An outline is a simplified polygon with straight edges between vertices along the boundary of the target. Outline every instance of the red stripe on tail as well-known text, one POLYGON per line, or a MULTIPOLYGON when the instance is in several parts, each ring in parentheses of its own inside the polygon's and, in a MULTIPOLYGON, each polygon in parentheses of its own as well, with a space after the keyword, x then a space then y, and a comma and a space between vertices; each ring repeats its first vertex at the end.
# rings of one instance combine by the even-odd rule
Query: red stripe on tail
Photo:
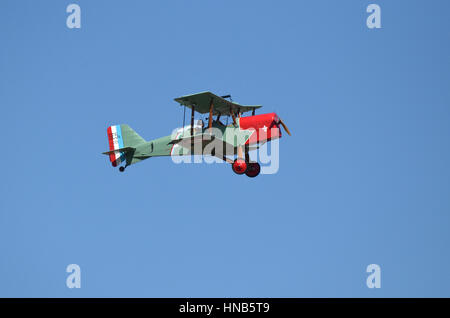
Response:
MULTIPOLYGON (((114 150, 114 144, 111 127, 108 127, 107 130, 108 137, 109 143, 109 149, 110 151, 114 150)), ((117 163, 115 159, 115 154, 113 153, 109 155, 110 159, 111 162, 113 167, 116 167, 117 165, 117 163)))

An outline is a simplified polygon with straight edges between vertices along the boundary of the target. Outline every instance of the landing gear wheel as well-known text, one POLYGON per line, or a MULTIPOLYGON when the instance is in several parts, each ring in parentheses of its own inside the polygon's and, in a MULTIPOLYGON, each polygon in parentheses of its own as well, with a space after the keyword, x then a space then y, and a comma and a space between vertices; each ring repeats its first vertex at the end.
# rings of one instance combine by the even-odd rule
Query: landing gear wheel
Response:
POLYGON ((260 167, 259 163, 255 162, 251 162, 247 164, 247 169, 245 172, 245 173, 247 176, 252 178, 258 176, 260 172, 260 167))
POLYGON ((119 166, 119 171, 122 172, 124 172, 125 168, 126 167, 121 166, 120 168, 119 166))
POLYGON ((245 172, 247 169, 247 163, 242 159, 235 159, 232 165, 232 169, 235 173, 240 175, 245 173, 245 172))

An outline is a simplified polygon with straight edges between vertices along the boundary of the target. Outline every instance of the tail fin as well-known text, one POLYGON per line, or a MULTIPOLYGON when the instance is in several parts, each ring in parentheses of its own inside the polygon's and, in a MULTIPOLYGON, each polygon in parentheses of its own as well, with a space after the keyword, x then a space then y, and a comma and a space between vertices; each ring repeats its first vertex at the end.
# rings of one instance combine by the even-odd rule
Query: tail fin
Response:
POLYGON ((110 152, 109 153, 110 160, 113 166, 115 167, 126 160, 126 153, 123 148, 127 148, 131 149, 140 144, 146 142, 142 137, 138 135, 135 131, 126 124, 116 125, 108 127, 107 130, 109 145, 110 152))

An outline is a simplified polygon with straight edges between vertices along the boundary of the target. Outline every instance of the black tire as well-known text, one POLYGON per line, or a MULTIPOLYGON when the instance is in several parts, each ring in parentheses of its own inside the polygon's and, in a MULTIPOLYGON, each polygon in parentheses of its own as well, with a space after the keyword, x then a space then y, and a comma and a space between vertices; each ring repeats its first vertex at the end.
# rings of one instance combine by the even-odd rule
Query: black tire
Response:
POLYGON ((255 162, 253 162, 247 164, 247 168, 245 172, 245 173, 248 177, 253 178, 259 175, 261 170, 260 167, 259 163, 255 162))
POLYGON ((119 171, 122 172, 126 171, 125 170, 125 167, 121 166, 120 168, 119 166, 119 171))

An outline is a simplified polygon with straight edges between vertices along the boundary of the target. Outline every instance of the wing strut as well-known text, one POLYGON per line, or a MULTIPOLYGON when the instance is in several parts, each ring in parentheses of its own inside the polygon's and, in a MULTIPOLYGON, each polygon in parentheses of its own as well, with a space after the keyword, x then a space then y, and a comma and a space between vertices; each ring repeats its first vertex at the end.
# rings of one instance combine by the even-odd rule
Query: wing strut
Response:
POLYGON ((192 137, 194 133, 194 116, 195 108, 196 107, 192 106, 191 119, 191 126, 190 131, 192 137))
POLYGON ((236 125, 236 118, 234 113, 233 112, 231 106, 230 108, 230 113, 232 117, 233 121, 233 124, 236 125))
POLYGON ((209 117, 209 121, 208 126, 210 134, 212 129, 212 125, 213 109, 214 105, 213 100, 212 98, 210 104, 209 117))

